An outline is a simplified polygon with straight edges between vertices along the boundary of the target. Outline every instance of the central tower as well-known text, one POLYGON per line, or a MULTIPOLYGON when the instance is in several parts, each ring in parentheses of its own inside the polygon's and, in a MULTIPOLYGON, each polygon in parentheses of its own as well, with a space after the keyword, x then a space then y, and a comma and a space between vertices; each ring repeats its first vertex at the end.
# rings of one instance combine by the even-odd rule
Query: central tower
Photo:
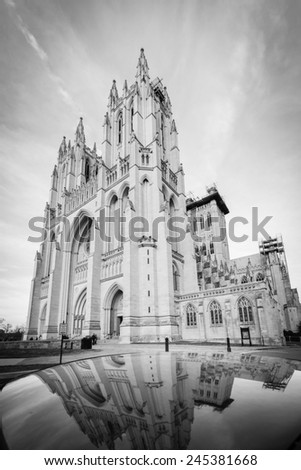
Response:
POLYGON ((40 336, 45 339, 57 338, 60 324, 65 321, 69 337, 80 337, 93 334, 105 339, 118 338, 123 342, 156 341, 166 338, 175 339, 181 337, 181 321, 177 301, 181 293, 197 289, 196 266, 190 234, 186 236, 186 211, 183 168, 180 164, 176 125, 172 115, 170 98, 160 79, 150 80, 148 64, 143 49, 141 49, 134 83, 129 88, 126 80, 120 94, 115 79, 109 93, 107 110, 103 124, 102 155, 97 154, 96 144, 91 148, 87 146, 82 117, 77 126, 73 145, 64 138, 59 148, 58 159, 51 178, 50 197, 45 209, 45 231, 47 235, 36 257, 30 300, 27 330, 27 337, 40 336), (172 232, 179 223, 182 234, 172 232))
MULTIPOLYGON (((120 325, 120 338, 125 341, 157 341, 167 336, 174 339, 179 338, 179 320, 175 301, 178 295, 183 291, 185 282, 196 282, 196 273, 191 273, 195 268, 194 260, 183 262, 187 249, 192 252, 192 242, 170 231, 172 224, 170 219, 176 217, 183 231, 186 219, 186 207, 184 191, 184 173, 180 162, 176 124, 173 118, 170 98, 160 79, 150 80, 148 63, 142 48, 138 62, 135 83, 129 87, 126 80, 120 96, 114 79, 109 95, 108 110, 105 116, 102 150, 103 163, 107 169, 105 184, 108 212, 111 216, 118 208, 122 217, 120 233, 124 236, 121 243, 110 241, 111 245, 107 251, 123 247, 123 313, 120 325), (125 196, 118 200, 116 189, 120 184, 128 186, 125 196)), ((114 220, 116 230, 116 217, 114 220)))

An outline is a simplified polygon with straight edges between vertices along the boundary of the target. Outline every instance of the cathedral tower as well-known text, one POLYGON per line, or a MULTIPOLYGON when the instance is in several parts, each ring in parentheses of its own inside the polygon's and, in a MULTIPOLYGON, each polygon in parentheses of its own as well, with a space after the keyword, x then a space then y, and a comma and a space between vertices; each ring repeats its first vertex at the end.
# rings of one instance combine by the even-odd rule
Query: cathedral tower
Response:
POLYGON ((102 155, 98 156, 95 143, 92 150, 86 144, 83 117, 79 120, 73 145, 64 138, 59 148, 58 159, 51 177, 50 197, 45 210, 45 227, 47 235, 38 254, 29 310, 27 336, 40 335, 44 338, 55 338, 58 334, 59 323, 66 322, 69 337, 80 336, 94 333, 103 338, 118 338, 123 341, 154 341, 179 338, 179 320, 176 305, 177 298, 184 290, 197 288, 196 268, 190 236, 184 236, 187 223, 183 168, 180 162, 176 125, 168 92, 158 77, 151 81, 147 59, 141 48, 134 83, 129 87, 126 80, 120 92, 114 79, 109 92, 107 110, 103 119, 102 155), (182 230, 177 234, 177 225, 182 230), (183 262, 188 251, 188 260, 183 262))

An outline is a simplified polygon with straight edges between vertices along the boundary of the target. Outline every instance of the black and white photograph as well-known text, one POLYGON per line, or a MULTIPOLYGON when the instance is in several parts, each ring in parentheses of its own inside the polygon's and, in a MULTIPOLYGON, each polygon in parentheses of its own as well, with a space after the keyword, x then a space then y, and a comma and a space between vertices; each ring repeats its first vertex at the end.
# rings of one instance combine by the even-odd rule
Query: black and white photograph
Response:
POLYGON ((171 466, 175 468, 210 466, 267 468, 270 457, 276 466, 275 449, 287 464, 297 464, 301 454, 301 213, 301 0, 0 0, 0 157, 1 161, 0 442, 3 458, 35 470, 51 465, 171 466), (16 453, 32 449, 38 453, 16 453))

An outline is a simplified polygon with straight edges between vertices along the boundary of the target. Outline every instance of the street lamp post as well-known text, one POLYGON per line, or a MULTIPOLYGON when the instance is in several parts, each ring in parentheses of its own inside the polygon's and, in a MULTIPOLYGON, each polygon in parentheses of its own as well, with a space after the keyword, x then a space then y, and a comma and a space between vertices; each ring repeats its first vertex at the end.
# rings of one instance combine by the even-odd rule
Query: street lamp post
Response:
POLYGON ((66 335, 67 328, 67 324, 63 321, 61 324, 60 322, 59 333, 61 335, 61 339, 60 356, 60 362, 58 363, 62 364, 63 346, 63 340, 65 333, 66 335))

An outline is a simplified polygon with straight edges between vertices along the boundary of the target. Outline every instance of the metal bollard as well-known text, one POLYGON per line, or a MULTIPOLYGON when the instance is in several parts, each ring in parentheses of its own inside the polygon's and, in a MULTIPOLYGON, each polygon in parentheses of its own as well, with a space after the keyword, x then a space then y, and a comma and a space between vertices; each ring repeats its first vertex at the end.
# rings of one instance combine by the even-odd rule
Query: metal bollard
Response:
POLYGON ((169 350, 169 339, 167 336, 165 339, 165 352, 168 352, 169 350))

